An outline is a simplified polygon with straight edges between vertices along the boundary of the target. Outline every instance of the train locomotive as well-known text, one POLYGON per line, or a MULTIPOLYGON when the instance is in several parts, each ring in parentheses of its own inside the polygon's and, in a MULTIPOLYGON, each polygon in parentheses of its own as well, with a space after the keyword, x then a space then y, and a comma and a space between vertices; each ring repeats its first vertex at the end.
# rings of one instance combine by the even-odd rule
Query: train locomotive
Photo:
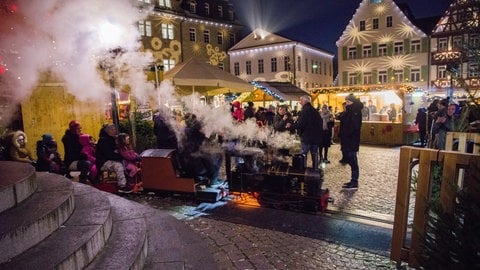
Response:
POLYGON ((274 208, 310 212, 325 212, 329 201, 329 189, 322 189, 323 179, 323 170, 317 169, 307 168, 306 163, 306 156, 302 154, 290 155, 287 150, 280 150, 277 155, 273 155, 270 159, 266 158, 258 148, 247 148, 249 147, 238 150, 227 151, 225 168, 227 175, 228 186, 231 193, 248 193, 253 195, 257 200, 260 205, 274 208))

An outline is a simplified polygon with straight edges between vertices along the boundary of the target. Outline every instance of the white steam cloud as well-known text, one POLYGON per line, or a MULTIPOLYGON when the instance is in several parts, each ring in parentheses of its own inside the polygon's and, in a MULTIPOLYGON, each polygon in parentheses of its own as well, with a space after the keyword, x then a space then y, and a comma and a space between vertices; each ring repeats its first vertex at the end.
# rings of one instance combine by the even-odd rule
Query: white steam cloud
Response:
POLYGON ((148 11, 140 9, 134 5, 136 1, 126 0, 92 0, 72 1, 52 0, 38 1, 22 0, 14 1, 4 0, 3 7, 0 11, 0 48, 1 62, 7 69, 0 82, 1 91, 10 95, 16 100, 21 100, 28 97, 39 80, 39 75, 48 71, 65 81, 68 90, 80 100, 104 98, 109 92, 108 83, 102 78, 103 74, 99 70, 99 64, 103 59, 108 58, 111 50, 120 47, 127 53, 116 59, 115 66, 120 66, 128 69, 128 77, 122 77, 121 83, 130 85, 144 92, 146 87, 153 88, 152 84, 140 83, 146 81, 142 68, 153 62, 152 57, 139 52, 140 44, 140 36, 137 27, 137 23, 148 15, 148 11))

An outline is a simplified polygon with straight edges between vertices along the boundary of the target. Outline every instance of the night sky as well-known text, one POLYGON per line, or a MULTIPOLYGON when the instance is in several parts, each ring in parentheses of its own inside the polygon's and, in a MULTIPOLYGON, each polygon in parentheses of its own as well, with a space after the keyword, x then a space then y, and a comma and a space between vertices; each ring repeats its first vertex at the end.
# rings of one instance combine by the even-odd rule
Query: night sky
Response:
MULTIPOLYGON (((330 52, 336 54, 337 50, 335 43, 341 35, 360 4, 362 0, 298 0, 294 1, 290 0, 230 0, 240 21, 245 25, 244 35, 249 33, 256 27, 263 28, 269 32, 276 33, 281 35, 330 52)), ((398 0, 397 3, 407 3, 415 17, 418 18, 443 15, 450 4, 453 0, 398 0)))

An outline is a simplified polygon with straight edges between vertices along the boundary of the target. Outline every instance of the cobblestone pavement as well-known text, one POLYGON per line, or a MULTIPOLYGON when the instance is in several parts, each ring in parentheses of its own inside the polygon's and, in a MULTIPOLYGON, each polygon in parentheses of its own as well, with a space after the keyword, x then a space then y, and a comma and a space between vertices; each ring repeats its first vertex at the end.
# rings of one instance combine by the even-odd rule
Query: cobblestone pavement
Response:
POLYGON ((208 242, 209 249, 218 263, 220 269, 395 269, 395 263, 389 260, 389 248, 391 233, 391 224, 384 227, 369 226, 370 230, 380 232, 380 239, 362 239, 366 236, 353 234, 351 228, 363 226, 358 223, 340 220, 338 213, 345 212, 366 216, 372 216, 389 221, 393 221, 399 152, 399 148, 361 146, 359 154, 360 175, 358 192, 342 192, 341 185, 350 180, 350 168, 337 163, 340 158, 339 145, 333 145, 330 149, 329 158, 331 163, 326 165, 323 188, 329 188, 335 202, 329 206, 332 214, 320 214, 314 215, 273 209, 252 207, 245 204, 228 201, 211 204, 198 204, 192 197, 145 194, 139 196, 131 195, 127 197, 150 206, 170 212, 176 218, 185 222, 208 242), (335 231, 336 234, 325 234, 324 231, 335 231))

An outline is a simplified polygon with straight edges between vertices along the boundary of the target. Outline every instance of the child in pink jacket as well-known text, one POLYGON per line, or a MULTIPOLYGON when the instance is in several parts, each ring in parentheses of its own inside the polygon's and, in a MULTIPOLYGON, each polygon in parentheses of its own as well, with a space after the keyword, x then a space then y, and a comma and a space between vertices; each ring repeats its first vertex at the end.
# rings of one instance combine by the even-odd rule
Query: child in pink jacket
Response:
POLYGON ((81 157, 86 160, 90 161, 91 165, 89 176, 90 181, 95 181, 98 173, 97 168, 95 164, 96 159, 95 154, 95 141, 93 137, 88 134, 83 134, 79 136, 79 141, 82 146, 81 153, 81 157))
POLYGON ((130 143, 130 137, 128 134, 124 133, 120 133, 118 136, 118 143, 117 145, 119 153, 123 158, 125 160, 123 161, 124 165, 129 177, 132 178, 140 171, 140 169, 137 165, 137 164, 141 159, 138 153, 135 152, 132 147, 130 143))

